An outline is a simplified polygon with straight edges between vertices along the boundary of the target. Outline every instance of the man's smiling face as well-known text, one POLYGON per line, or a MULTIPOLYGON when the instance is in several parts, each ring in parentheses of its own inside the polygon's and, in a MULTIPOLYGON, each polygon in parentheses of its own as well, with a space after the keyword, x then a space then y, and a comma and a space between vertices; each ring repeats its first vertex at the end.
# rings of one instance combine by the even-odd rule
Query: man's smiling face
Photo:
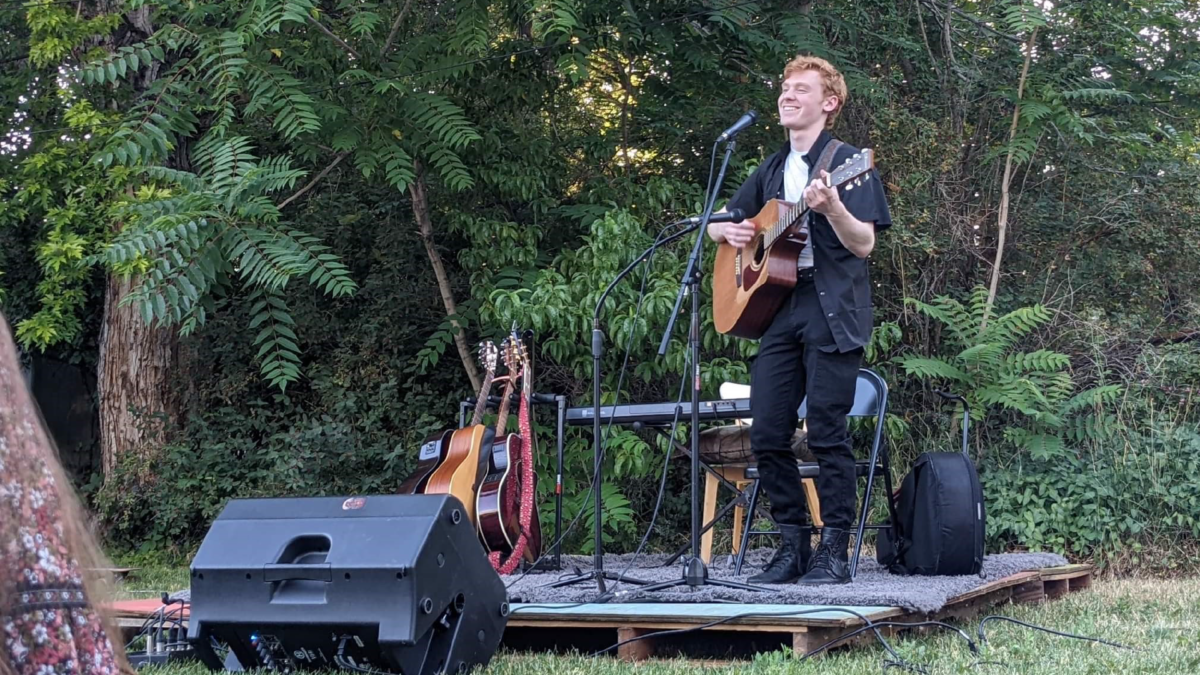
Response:
POLYGON ((781 90, 777 103, 781 126, 793 130, 814 127, 823 128, 825 116, 837 108, 838 103, 836 96, 826 96, 823 90, 820 73, 815 70, 806 70, 792 74, 782 83, 781 90))

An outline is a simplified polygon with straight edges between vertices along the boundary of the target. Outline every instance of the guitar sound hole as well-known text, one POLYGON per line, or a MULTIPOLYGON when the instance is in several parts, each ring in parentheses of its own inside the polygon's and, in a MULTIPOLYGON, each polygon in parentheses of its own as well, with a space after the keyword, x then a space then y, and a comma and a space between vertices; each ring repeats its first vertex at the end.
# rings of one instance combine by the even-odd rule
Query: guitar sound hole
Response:
POLYGON ((764 239, 761 237, 757 237, 753 243, 754 250, 753 259, 753 264, 757 266, 761 265, 765 257, 764 239))

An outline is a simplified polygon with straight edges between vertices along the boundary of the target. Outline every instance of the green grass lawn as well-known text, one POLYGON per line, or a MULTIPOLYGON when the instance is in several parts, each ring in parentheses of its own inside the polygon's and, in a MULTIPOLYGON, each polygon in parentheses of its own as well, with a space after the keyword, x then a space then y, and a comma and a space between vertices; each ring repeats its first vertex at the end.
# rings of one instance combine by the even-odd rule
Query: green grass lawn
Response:
MULTIPOLYGON (((1200 673, 1200 579, 1094 581, 1093 588, 1039 605, 1004 605, 992 612, 1061 631, 1103 638, 1137 648, 1133 651, 1053 636, 1005 622, 989 622, 986 627, 988 642, 979 658, 971 654, 961 637, 945 633, 891 639, 892 643, 904 660, 930 666, 930 673, 966 673, 1011 672, 1035 675, 1060 675, 1106 673, 1200 673)), ((561 656, 501 651, 486 671, 489 675, 565 675, 587 673, 655 675, 670 673, 693 673, 700 664, 693 660, 678 659, 625 664, 610 656, 593 658, 583 655, 561 656)), ((724 664, 703 664, 706 669, 743 675, 821 673, 880 674, 886 654, 877 643, 842 650, 800 663, 795 655, 783 652, 762 654, 753 660, 724 664)), ((148 597, 187 586, 187 569, 151 569, 138 571, 120 587, 123 597, 148 597)), ((205 670, 197 664, 159 669, 163 675, 199 675, 205 670)), ((957 624, 975 639, 978 618, 957 624)))

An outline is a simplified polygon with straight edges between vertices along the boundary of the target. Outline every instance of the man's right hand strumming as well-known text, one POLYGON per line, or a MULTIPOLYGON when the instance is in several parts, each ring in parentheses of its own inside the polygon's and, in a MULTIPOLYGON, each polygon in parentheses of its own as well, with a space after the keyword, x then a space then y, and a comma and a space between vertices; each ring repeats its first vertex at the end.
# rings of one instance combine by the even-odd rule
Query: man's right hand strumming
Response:
POLYGON ((737 248, 743 248, 750 242, 756 231, 754 223, 744 220, 734 223, 710 223, 709 231, 711 238, 718 242, 724 241, 737 248))

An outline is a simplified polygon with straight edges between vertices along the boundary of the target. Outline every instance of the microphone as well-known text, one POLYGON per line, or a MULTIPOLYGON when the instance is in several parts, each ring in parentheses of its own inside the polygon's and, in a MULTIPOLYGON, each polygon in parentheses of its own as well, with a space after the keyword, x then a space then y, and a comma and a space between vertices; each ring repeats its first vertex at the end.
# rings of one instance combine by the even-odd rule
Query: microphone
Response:
POLYGON ((746 128, 756 123, 759 116, 755 111, 751 110, 745 114, 733 125, 724 131, 718 139, 718 142, 722 142, 736 135, 746 128))
MULTIPOLYGON (((711 223, 739 222, 746 219, 746 215, 744 210, 739 208, 735 208, 727 212, 711 214, 709 221, 711 223)), ((703 216, 694 216, 682 220, 681 223, 685 223, 691 225, 700 225, 703 221, 703 216)))

